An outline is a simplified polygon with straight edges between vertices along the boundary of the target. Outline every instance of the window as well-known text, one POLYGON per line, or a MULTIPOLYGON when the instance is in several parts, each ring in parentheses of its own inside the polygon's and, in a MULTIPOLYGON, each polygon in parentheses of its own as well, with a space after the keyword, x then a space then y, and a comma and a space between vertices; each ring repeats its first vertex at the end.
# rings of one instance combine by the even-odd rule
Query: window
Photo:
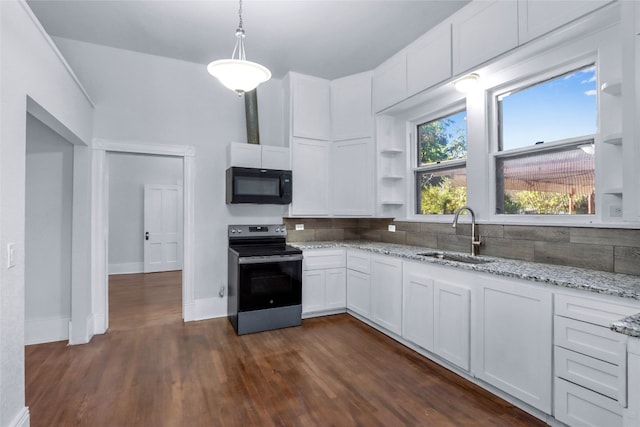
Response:
POLYGON ((496 156, 496 213, 501 214, 527 214, 550 215, 595 214, 595 189, 594 134, 597 130, 596 67, 589 65, 531 86, 501 94, 497 97, 499 124, 499 152, 496 156))
POLYGON ((416 180, 416 214, 449 214, 454 213, 456 209, 466 204, 466 173, 467 139, 466 111, 462 111, 417 125, 417 154, 415 174, 416 180))

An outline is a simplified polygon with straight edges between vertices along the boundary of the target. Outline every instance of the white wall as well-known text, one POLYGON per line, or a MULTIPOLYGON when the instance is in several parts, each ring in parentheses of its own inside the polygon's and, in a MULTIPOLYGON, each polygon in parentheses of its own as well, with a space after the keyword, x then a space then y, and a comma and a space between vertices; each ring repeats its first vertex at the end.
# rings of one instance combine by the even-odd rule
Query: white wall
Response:
MULTIPOLYGON (((204 317, 226 316, 226 298, 217 297, 220 286, 226 286, 227 268, 227 226, 236 223, 280 223, 289 208, 285 206, 251 205, 225 205, 224 182, 228 144, 232 141, 246 141, 244 100, 222 86, 208 74, 204 65, 64 39, 56 38, 56 42, 97 105, 94 124, 94 137, 112 140, 142 141, 195 147, 195 295, 197 311, 204 317)), ((272 80, 258 89, 261 142, 283 145, 282 114, 282 81, 272 80), (264 125, 265 119, 271 126, 264 125)))
POLYGON ((26 344, 64 340, 68 339, 69 323, 71 316, 71 254, 73 146, 33 116, 28 115, 27 120, 26 145, 26 217, 25 240, 25 338, 26 344))
POLYGON ((108 153, 109 195, 109 273, 138 273, 143 272, 144 251, 144 184, 172 185, 182 185, 182 159, 177 157, 143 155, 119 153, 108 153))
MULTIPOLYGON (((0 90, 0 197, 0 327, 0 425, 28 424, 28 411, 25 405, 24 384, 24 347, 25 329, 24 320, 25 294, 24 279, 25 203, 26 113, 28 96, 38 104, 80 142, 90 142, 92 134, 92 106, 51 46, 25 3, 7 0, 0 2, 0 90), (6 266, 8 243, 16 243, 16 265, 12 269, 6 266)), ((89 218, 83 217, 84 222, 77 230, 87 241, 90 235, 89 218)), ((77 156, 74 146, 74 169, 82 169, 82 154, 86 154, 89 148, 84 147, 85 152, 77 156)), ((76 201, 91 206, 88 193, 82 193, 85 198, 76 201)), ((86 312, 90 310, 90 299, 84 302, 86 312)), ((89 289, 90 277, 86 277, 85 287, 89 289)), ((86 296, 83 292, 78 292, 78 296, 86 296)), ((75 274, 82 275, 84 271, 80 270, 75 274)), ((77 312, 81 317, 87 313, 77 312)))

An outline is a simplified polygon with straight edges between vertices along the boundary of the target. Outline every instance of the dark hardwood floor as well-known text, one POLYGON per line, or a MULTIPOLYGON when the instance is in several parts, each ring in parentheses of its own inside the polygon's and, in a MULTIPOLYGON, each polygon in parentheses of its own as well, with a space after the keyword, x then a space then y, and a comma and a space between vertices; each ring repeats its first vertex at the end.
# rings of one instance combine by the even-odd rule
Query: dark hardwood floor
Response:
POLYGON ((67 346, 65 341, 26 347, 26 400, 31 412, 31 426, 398 426, 403 425, 450 426, 541 426, 542 422, 419 355, 348 315, 341 315, 305 320, 302 326, 237 337, 226 318, 186 323, 180 319, 180 276, 172 273, 111 278, 111 326, 107 334, 97 336, 87 345, 67 346))

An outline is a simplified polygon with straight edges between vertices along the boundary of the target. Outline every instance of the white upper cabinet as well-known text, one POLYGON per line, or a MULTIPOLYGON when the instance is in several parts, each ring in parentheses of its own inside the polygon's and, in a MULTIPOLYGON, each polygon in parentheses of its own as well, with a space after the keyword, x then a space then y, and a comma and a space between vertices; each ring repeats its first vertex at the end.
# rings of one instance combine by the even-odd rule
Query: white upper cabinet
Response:
POLYGON ((451 27, 450 23, 445 23, 433 29, 411 44, 407 49, 407 96, 413 95, 451 77, 452 73, 451 60, 452 55, 451 44, 451 27))
POLYGON ((329 172, 331 147, 330 142, 307 139, 294 138, 292 144, 292 170, 293 186, 291 212, 294 215, 326 215, 330 214, 329 199, 329 172))
POLYGON ((513 48, 518 46, 518 1, 497 1, 484 1, 472 2, 460 11, 453 20, 452 27, 453 59, 453 75, 465 72, 476 66, 513 48))
POLYGON ((290 170, 290 150, 286 147, 282 147, 254 144, 232 142, 228 148, 228 166, 286 170, 290 170))
POLYGON ((373 78, 374 100, 375 111, 378 112, 406 98, 407 92, 407 58, 406 51, 403 50, 383 63, 374 70, 373 78))
POLYGON ((332 197, 333 214, 344 216, 367 216, 373 214, 373 142, 372 138, 359 139, 343 141, 337 141, 333 143, 333 152, 331 157, 332 197))
POLYGON ((611 0, 596 0, 586 1, 564 0, 518 0, 518 7, 519 37, 519 43, 522 44, 557 28, 594 10, 606 4, 611 2, 611 0))
POLYGON ((292 117, 292 132, 294 137, 298 137, 321 140, 331 140, 331 90, 330 81, 310 76, 303 75, 295 73, 290 73, 292 89, 292 107, 291 111, 292 117))
POLYGON ((372 137, 373 129, 372 98, 372 72, 366 72, 334 80, 331 83, 331 108, 333 141, 361 138, 372 137))

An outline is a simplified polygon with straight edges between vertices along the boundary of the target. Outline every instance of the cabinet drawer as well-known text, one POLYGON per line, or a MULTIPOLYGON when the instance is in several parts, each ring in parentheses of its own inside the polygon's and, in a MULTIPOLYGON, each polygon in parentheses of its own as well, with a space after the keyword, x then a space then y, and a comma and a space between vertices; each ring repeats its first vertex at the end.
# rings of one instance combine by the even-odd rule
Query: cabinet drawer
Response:
POLYGON ((580 320, 609 328, 610 324, 614 321, 639 312, 640 306, 629 306, 614 304, 597 300, 566 295, 555 294, 555 314, 561 316, 580 320))
POLYGON ((620 366, 626 369, 626 343, 625 336, 603 327, 579 321, 558 316, 555 316, 554 323, 554 343, 558 346, 620 366))
POLYGON ((556 376, 604 395, 618 401, 623 407, 625 403, 626 379, 625 373, 619 366, 615 365, 559 347, 555 347, 554 363, 556 376))
POLYGON ((345 267, 345 250, 328 250, 326 251, 305 251, 303 254, 303 270, 312 270, 345 267))
POLYGON ((559 378, 556 378, 555 382, 554 413, 556 419, 573 427, 601 427, 605 426, 610 427, 623 427, 622 407, 615 401, 599 394, 576 385, 559 378))
POLYGON ((370 274, 371 270, 371 255, 368 253, 356 251, 347 251, 347 269, 358 271, 366 274, 370 274))

